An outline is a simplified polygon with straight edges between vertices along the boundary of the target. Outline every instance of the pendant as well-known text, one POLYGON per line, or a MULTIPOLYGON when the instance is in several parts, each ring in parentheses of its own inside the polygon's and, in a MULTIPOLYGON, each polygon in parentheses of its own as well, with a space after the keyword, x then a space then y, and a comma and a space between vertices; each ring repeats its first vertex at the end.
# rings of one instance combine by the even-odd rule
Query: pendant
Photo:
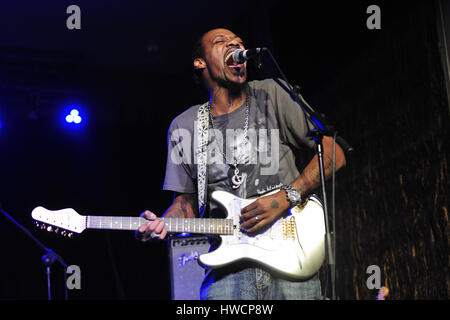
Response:
POLYGON ((242 183, 243 181, 243 177, 238 175, 239 174, 239 170, 236 165, 235 167, 234 174, 231 180, 232 180, 233 185, 233 189, 238 189, 242 183))

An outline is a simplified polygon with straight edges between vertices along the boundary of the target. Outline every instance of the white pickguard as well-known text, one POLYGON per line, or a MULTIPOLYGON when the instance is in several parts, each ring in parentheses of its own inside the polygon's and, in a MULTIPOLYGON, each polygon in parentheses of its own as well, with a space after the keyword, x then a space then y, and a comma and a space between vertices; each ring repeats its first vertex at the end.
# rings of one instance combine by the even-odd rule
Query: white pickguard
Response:
POLYGON ((265 232, 252 237, 240 231, 239 217, 241 209, 257 199, 243 199, 224 191, 214 191, 211 196, 222 205, 228 213, 227 218, 234 220, 234 235, 222 235, 222 244, 214 251, 199 256, 199 262, 206 267, 217 268, 242 259, 252 260, 286 276, 295 279, 306 279, 314 275, 320 268, 323 263, 325 255, 324 243, 325 227, 323 209, 319 201, 311 197, 302 209, 298 207, 293 208, 290 215, 277 221, 265 232))

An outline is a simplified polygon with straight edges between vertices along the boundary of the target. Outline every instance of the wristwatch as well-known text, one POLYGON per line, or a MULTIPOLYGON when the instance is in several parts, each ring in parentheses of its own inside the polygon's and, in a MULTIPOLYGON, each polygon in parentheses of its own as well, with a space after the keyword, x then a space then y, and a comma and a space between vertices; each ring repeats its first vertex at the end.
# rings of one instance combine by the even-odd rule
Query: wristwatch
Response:
POLYGON ((282 184, 281 189, 285 190, 287 196, 287 200, 291 203, 291 207, 295 206, 299 203, 301 202, 301 195, 295 188, 290 185, 283 185, 282 184))

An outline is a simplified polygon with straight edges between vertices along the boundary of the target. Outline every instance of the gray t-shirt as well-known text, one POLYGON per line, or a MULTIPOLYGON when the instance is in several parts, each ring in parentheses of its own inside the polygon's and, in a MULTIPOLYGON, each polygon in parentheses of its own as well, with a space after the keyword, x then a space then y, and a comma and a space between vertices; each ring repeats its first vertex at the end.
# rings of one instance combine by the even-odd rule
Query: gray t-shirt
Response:
MULTIPOLYGON (((289 184, 298 177, 299 172, 295 164, 297 155, 302 154, 303 147, 314 148, 314 141, 306 135, 311 127, 300 107, 290 98, 289 94, 272 79, 267 79, 260 81, 249 81, 248 86, 248 101, 249 107, 248 130, 248 143, 241 149, 246 115, 246 108, 245 104, 228 114, 213 117, 213 130, 211 124, 209 132, 207 178, 207 210, 212 212, 211 216, 217 216, 214 204, 210 202, 210 195, 215 190, 224 190, 232 193, 242 198, 246 198, 261 195, 279 187, 283 184, 289 184), (231 181, 234 171, 227 163, 233 163, 235 159, 240 159, 239 171, 245 182, 237 189, 233 189, 231 181)), ((197 114, 200 104, 188 109, 173 120, 170 126, 168 136, 168 154, 165 179, 163 189, 183 193, 197 193, 197 163, 195 153, 195 148, 197 144, 196 128, 197 114)))

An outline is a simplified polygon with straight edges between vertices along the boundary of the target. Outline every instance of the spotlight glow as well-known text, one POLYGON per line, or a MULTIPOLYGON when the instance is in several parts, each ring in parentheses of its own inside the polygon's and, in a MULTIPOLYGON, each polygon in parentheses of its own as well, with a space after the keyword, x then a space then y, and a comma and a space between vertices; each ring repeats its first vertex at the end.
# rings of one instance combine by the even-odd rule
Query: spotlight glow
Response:
POLYGON ((69 115, 67 115, 65 119, 67 123, 73 123, 77 124, 81 123, 82 119, 79 115, 79 111, 76 109, 72 109, 69 115))

